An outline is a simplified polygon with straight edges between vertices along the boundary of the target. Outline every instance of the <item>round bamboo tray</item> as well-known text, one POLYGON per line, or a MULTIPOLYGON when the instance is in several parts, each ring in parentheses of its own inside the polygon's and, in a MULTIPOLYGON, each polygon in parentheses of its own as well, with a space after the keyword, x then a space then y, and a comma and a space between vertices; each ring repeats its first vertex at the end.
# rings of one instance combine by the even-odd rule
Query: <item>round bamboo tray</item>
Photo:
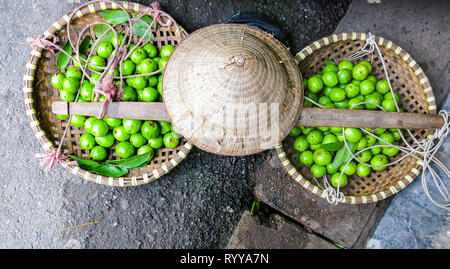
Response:
MULTIPOLYGON (((25 71, 23 79, 23 85, 26 113, 32 129, 37 139, 46 152, 50 152, 58 147, 61 138, 68 121, 61 121, 51 111, 51 103, 59 100, 58 91, 50 84, 50 76, 58 70, 56 64, 56 56, 41 47, 37 46, 32 49, 25 71)), ((88 172, 76 166, 61 165, 74 174, 96 183, 111 186, 135 186, 145 184, 155 180, 167 173, 183 160, 192 148, 192 144, 182 138, 180 144, 177 148, 161 148, 158 153, 147 166, 137 169, 131 169, 127 175, 117 178, 103 176, 88 172)), ((117 4, 121 4, 126 10, 133 14, 144 11, 147 7, 137 3, 121 2, 107 2, 99 1, 88 5, 79 10, 70 20, 72 11, 65 15, 53 24, 44 32, 44 36, 55 35, 60 38, 58 44, 62 47, 67 42, 66 25, 70 21, 70 34, 73 41, 79 40, 78 34, 87 24, 104 20, 97 12, 101 10, 112 9, 118 9, 117 4)), ((83 129, 70 126, 63 143, 61 151, 65 154, 72 154, 80 158, 89 158, 89 152, 80 148, 79 137, 84 133, 83 129)), ((180 33, 176 33, 174 26, 165 27, 161 26, 155 34, 154 44, 159 49, 163 46, 169 44, 177 45, 179 41, 179 36, 183 39, 189 34, 180 26, 180 33)), ((118 159, 113 146, 107 159, 112 160, 118 159)), ((90 31, 86 31, 84 35, 91 35, 91 40, 95 39, 95 34, 91 27, 90 31)), ((124 25, 115 25, 115 30, 123 30, 124 25)), ((151 14, 146 14, 151 17, 151 14)))
MULTIPOLYGON (((400 97, 400 106, 407 112, 437 115, 435 99, 429 80, 423 71, 409 53, 394 43, 379 36, 374 36, 384 58, 393 89, 400 97)), ((420 173, 421 166, 418 160, 410 156, 400 162, 381 171, 373 172, 367 177, 362 178, 356 175, 349 176, 349 184, 344 188, 340 189, 345 197, 339 202, 346 204, 362 204, 376 202, 393 195, 403 189, 415 179, 420 173)), ((314 42, 299 52, 295 58, 304 77, 309 77, 321 71, 325 64, 325 60, 329 59, 337 63, 364 47, 365 41, 369 36, 364 33, 351 32, 331 35, 314 42)), ((293 138, 289 137, 275 147, 278 156, 283 166, 294 180, 307 190, 320 197, 326 198, 326 193, 316 182, 307 167, 299 163, 295 158, 296 153, 293 147, 293 138)), ((378 79, 385 79, 382 63, 375 49, 372 62, 373 68, 372 74, 378 79)), ((428 136, 432 130, 423 129, 411 131, 416 139, 421 140, 428 136)), ((394 157, 389 158, 390 162, 398 159, 406 154, 401 152, 394 157)), ((405 135, 406 140, 411 144, 413 140, 409 135, 405 135)), ((370 55, 355 61, 371 60, 370 55)))

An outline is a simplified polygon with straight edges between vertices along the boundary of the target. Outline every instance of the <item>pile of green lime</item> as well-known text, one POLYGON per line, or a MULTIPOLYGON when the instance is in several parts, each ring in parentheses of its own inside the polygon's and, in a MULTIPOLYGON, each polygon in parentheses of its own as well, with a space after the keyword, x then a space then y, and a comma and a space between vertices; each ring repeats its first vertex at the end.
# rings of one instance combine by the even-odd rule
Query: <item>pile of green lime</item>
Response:
MULTIPOLYGON (((111 147, 115 146, 115 155, 125 159, 133 156, 151 152, 154 157, 154 151, 163 147, 176 148, 180 142, 180 135, 172 126, 170 122, 164 121, 146 121, 131 119, 107 118, 99 119, 95 117, 89 117, 78 115, 73 115, 69 123, 74 127, 83 128, 87 132, 80 136, 79 144, 82 149, 90 151, 91 158, 96 161, 101 161, 105 160, 111 147)), ((94 98, 94 85, 99 81, 101 71, 107 66, 107 60, 114 52, 115 48, 124 42, 124 35, 121 34, 109 41, 103 41, 99 43, 89 60, 88 67, 90 74, 90 81, 86 80, 80 85, 82 77, 79 61, 73 61, 64 73, 60 72, 52 75, 51 83, 59 92, 60 100, 68 102, 74 102, 79 91, 79 97, 76 102, 91 102, 94 98)), ((114 70, 114 77, 119 77, 119 68, 121 68, 123 76, 152 73, 164 67, 170 55, 174 49, 174 45, 167 45, 158 50, 152 43, 148 43, 142 47, 137 47, 123 63, 114 70)), ((123 81, 123 101, 156 102, 162 102, 162 96, 161 85, 162 73, 156 75, 131 77, 123 81)), ((81 64, 86 64, 86 54, 79 57, 74 56, 75 59, 81 58, 81 64)), ((65 120, 69 119, 68 115, 57 115, 58 119, 65 120)), ((129 52, 136 44, 131 44, 128 48, 129 52)), ((106 99, 102 95, 98 100, 102 102, 106 99)), ((116 78, 115 82, 120 86, 120 80, 116 78)))
MULTIPOLYGON (((311 174, 318 179, 326 175, 331 175, 331 185, 342 188, 348 184, 348 177, 355 174, 361 177, 368 177, 372 171, 383 171, 389 162, 388 157, 393 157, 399 152, 398 148, 390 146, 383 146, 366 149, 375 145, 387 145, 386 143, 367 133, 358 128, 324 127, 294 127, 289 136, 296 137, 293 146, 298 153, 296 159, 302 164, 310 167, 311 174), (344 142, 344 137, 352 153, 362 151, 356 156, 359 161, 351 160, 345 168, 345 164, 352 158, 344 142), (368 164, 382 167, 371 167, 362 163, 368 164)), ((377 80, 375 76, 371 74, 373 68, 370 62, 362 61, 355 65, 350 60, 343 60, 337 65, 332 60, 325 60, 326 65, 321 74, 316 74, 304 80, 305 96, 326 108, 351 109, 382 110, 375 105, 381 106, 384 110, 392 112, 397 111, 394 99, 399 103, 399 95, 390 91, 389 83, 385 80, 377 80), (369 102, 365 104, 358 103, 369 102)), ((365 128, 371 133, 393 145, 397 145, 401 138, 400 129, 386 129, 382 128, 372 129, 365 128)), ((305 98, 304 107, 319 107, 305 98)))

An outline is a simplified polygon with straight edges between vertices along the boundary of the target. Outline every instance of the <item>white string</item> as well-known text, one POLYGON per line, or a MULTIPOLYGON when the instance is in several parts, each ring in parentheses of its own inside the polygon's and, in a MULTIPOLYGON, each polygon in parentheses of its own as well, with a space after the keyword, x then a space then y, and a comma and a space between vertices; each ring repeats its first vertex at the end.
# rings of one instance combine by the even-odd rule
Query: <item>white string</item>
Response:
MULTIPOLYGON (((345 128, 342 129, 342 135, 345 146, 351 155, 351 158, 347 161, 342 170, 336 188, 330 185, 326 176, 323 177, 324 185, 324 189, 319 185, 324 191, 327 201, 331 204, 337 204, 344 198, 344 194, 340 190, 339 186, 345 170, 349 163, 353 160, 370 167, 384 167, 396 164, 409 156, 415 157, 423 168, 421 180, 424 191, 426 195, 433 204, 443 209, 450 210, 450 192, 445 183, 430 164, 431 162, 439 168, 450 179, 450 171, 435 155, 443 143, 450 131, 450 124, 448 120, 450 113, 442 109, 439 113, 444 119, 444 126, 440 129, 436 129, 434 134, 421 141, 416 139, 409 129, 405 131, 412 137, 414 143, 411 146, 398 128, 397 130, 406 146, 402 146, 394 145, 361 127, 361 130, 366 133, 385 143, 385 145, 374 145, 354 153, 352 153, 347 143, 345 136, 345 128), (407 154, 396 160, 385 165, 376 166, 360 161, 356 156, 365 151, 379 147, 393 147, 407 154), (427 169, 430 173, 431 177, 441 197, 445 202, 441 203, 434 199, 428 188, 429 183, 425 175, 427 169)), ((373 52, 376 49, 380 57, 387 82, 388 82, 391 94, 398 113, 400 110, 394 94, 383 56, 373 36, 369 32, 369 37, 366 41, 365 46, 359 51, 344 59, 352 61, 371 54, 373 62, 373 52)), ((369 102, 360 102, 349 109, 365 104, 372 104, 385 111, 380 105, 369 102)), ((325 108, 313 100, 305 96, 304 98, 318 107, 325 108)))

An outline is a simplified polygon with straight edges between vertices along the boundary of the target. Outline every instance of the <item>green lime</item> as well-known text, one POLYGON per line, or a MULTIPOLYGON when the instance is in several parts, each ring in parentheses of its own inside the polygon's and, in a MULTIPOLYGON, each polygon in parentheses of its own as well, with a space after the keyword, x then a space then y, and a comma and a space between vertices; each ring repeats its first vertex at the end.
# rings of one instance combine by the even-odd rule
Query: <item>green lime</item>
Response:
POLYGON ((331 134, 327 134, 323 137, 322 144, 327 144, 336 143, 338 142, 338 138, 333 134, 329 133, 331 134))
POLYGON ((85 150, 91 150, 95 145, 96 144, 94 136, 90 134, 86 133, 80 136, 79 141, 80 147, 85 150))
MULTIPOLYGON (((372 154, 372 155, 376 155, 381 153, 382 151, 382 147, 375 147, 370 149, 372 154)), ((375 145, 379 145, 377 142, 375 145)))
POLYGON ((373 68, 371 63, 367 61, 362 61, 358 64, 361 64, 365 66, 367 68, 368 72, 368 73, 372 73, 371 72, 373 68))
POLYGON ((334 87, 336 88, 333 88, 330 94, 330 99, 334 102, 338 102, 342 101, 346 99, 346 91, 342 89, 338 88, 334 87))
POLYGON ((322 78, 323 84, 330 87, 333 87, 339 83, 339 80, 338 76, 336 72, 328 71, 330 72, 323 73, 322 78))
POLYGON ((338 67, 334 64, 328 64, 323 68, 322 73, 331 72, 336 72, 336 74, 339 70, 338 67))
MULTIPOLYGON (((393 144, 395 140, 393 135, 389 132, 385 132, 387 133, 383 133, 379 136, 380 138, 380 139, 384 140, 387 142, 391 144, 393 144)), ((384 142, 381 141, 381 140, 379 142, 380 145, 388 145, 384 142)))
POLYGON ((366 79, 369 73, 368 69, 367 68, 364 64, 358 64, 354 66, 352 70, 352 77, 356 80, 362 81, 366 79))
POLYGON ((374 85, 371 81, 367 80, 363 80, 360 84, 359 86, 361 95, 368 95, 372 93, 375 89, 374 85))
POLYGON ((153 148, 148 145, 144 145, 139 148, 138 147, 137 154, 138 155, 140 155, 145 154, 151 152, 153 153, 153 154, 150 155, 153 155, 155 153, 154 152, 153 148))
POLYGON ((122 125, 122 119, 116 118, 110 118, 106 117, 102 119, 111 127, 118 127, 122 125))
POLYGON ((346 109, 348 105, 348 100, 346 99, 344 100, 339 102, 335 102, 333 103, 336 109, 337 108, 342 109, 346 109))
POLYGON ((127 76, 134 74, 135 69, 136 67, 135 63, 130 60, 131 59, 126 59, 122 64, 121 69, 122 67, 122 75, 127 76))
POLYGON ((353 68, 353 63, 351 61, 347 60, 345 60, 341 61, 338 65, 338 69, 340 70, 344 70, 342 69, 350 70, 350 72, 353 68))
POLYGON ((70 77, 79 80, 81 80, 82 76, 82 72, 77 68, 75 67, 71 67, 67 69, 65 74, 66 78, 70 77))
POLYGON ((124 86, 122 87, 123 91, 123 96, 122 100, 125 102, 130 101, 136 101, 138 99, 137 95, 136 90, 129 86, 124 86))
POLYGON ((84 123, 84 128, 87 133, 92 134, 92 126, 93 122, 94 122, 98 119, 94 117, 90 117, 86 119, 84 123))
POLYGON ((94 86, 92 83, 86 83, 81 87, 80 92, 80 96, 86 100, 91 101, 93 96, 93 92, 94 86))
POLYGON ((71 125, 75 127, 80 128, 84 126, 84 123, 86 119, 86 117, 81 115, 72 115, 70 122, 71 125))
POLYGON ((341 127, 330 127, 330 130, 332 133, 341 135, 343 131, 343 128, 341 127))
POLYGON ((304 135, 299 135, 301 136, 297 136, 293 144, 294 149, 301 152, 305 151, 308 149, 310 145, 308 141, 306 136, 304 135))
POLYGON ((81 68, 81 66, 82 64, 84 68, 84 65, 85 67, 87 57, 84 55, 80 55, 81 57, 81 64, 80 64, 79 56, 77 55, 76 55, 72 58, 74 58, 73 63, 74 66, 78 68, 81 68))
POLYGON ((65 78, 65 75, 62 73, 57 73, 51 76, 51 82, 52 86, 56 88, 61 90, 63 87, 63 82, 65 78))
POLYGON ((175 48, 175 47, 176 46, 168 44, 170 45, 165 45, 165 46, 161 48, 160 54, 161 58, 164 57, 169 57, 172 53, 175 48))
POLYGON ((345 88, 346 96, 349 98, 353 98, 358 96, 360 92, 360 89, 358 85, 350 83, 351 84, 347 84, 345 88))
POLYGON ((106 149, 104 147, 100 146, 96 146, 91 149, 90 154, 91 158, 96 161, 102 161, 106 159, 108 154, 106 149))
POLYGON ((371 81, 375 86, 377 82, 377 81, 376 77, 372 75, 370 75, 365 79, 371 81))
POLYGON ((100 74, 94 73, 91 75, 90 82, 93 83, 95 85, 99 80, 100 78, 100 74))
POLYGON ((139 67, 139 73, 142 74, 148 74, 158 70, 158 63, 149 58, 147 58, 140 62, 139 67))
POLYGON ((332 154, 328 151, 323 149, 319 149, 314 151, 313 156, 314 163, 321 165, 325 165, 324 166, 328 164, 332 161, 332 154))
MULTIPOLYGON (((394 99, 392 96, 392 94, 393 93, 389 92, 385 94, 384 97, 385 100, 394 99)), ((399 94, 396 92, 394 92, 395 100, 398 104, 400 101, 399 94)))
POLYGON ((153 75, 149 77, 148 80, 148 86, 151 87, 155 87, 157 86, 159 82, 157 76, 155 75, 153 75))
POLYGON ((111 40, 112 45, 116 48, 122 44, 124 39, 124 35, 123 34, 119 34, 116 36, 115 34, 111 40))
POLYGON ((329 94, 330 95, 333 88, 328 86, 325 86, 323 90, 323 92, 324 96, 328 96, 329 98, 329 94))
POLYGON ((359 163, 358 162, 356 174, 360 177, 365 177, 369 176, 371 172, 371 168, 369 166, 359 163))
POLYGON ((357 142, 356 149, 357 151, 362 150, 367 147, 367 141, 365 137, 364 136, 357 142))
POLYGON ((163 136, 159 136, 154 138, 149 138, 148 141, 148 143, 152 148, 157 149, 162 147, 163 145, 163 136))
POLYGON ((389 157, 392 157, 396 155, 399 151, 399 149, 395 147, 383 147, 382 152, 385 155, 389 157))
POLYGON ((333 163, 330 163, 326 165, 328 175, 329 174, 333 174, 339 171, 339 167, 337 168, 335 168, 333 167, 333 163))
POLYGON ((142 124, 141 128, 141 132, 142 134, 146 139, 158 137, 160 134, 160 126, 154 121, 146 121, 142 124))
POLYGON ((327 96, 321 96, 318 101, 319 104, 323 106, 326 106, 324 105, 328 104, 332 103, 332 100, 327 96))
POLYGON ((381 104, 381 99, 376 95, 367 95, 366 97, 365 95, 365 100, 363 101, 368 102, 372 104, 365 104, 365 108, 368 110, 376 110, 379 108, 376 105, 382 105, 381 104), (377 104, 375 105, 373 104, 377 104))
POLYGON ((396 105, 394 100, 392 99, 385 99, 387 100, 383 100, 383 103, 382 101, 381 105, 385 111, 392 112, 398 111, 397 110, 396 105))
POLYGON ((314 93, 318 93, 321 92, 324 86, 324 84, 321 78, 314 76, 310 78, 309 77, 308 83, 308 87, 310 91, 314 93))
POLYGON ((337 73, 340 85, 341 84, 346 84, 350 82, 352 78, 351 75, 352 77, 351 71, 347 69, 342 69, 344 70, 341 70, 337 73))
POLYGON ((399 140, 403 139, 401 137, 401 130, 395 130, 391 131, 392 136, 393 134, 394 140, 399 140))
POLYGON ((108 133, 107 135, 103 136, 99 136, 95 137, 95 140, 97 144, 103 147, 108 148, 112 146, 115 143, 115 139, 112 133, 108 133))
POLYGON ((310 145, 314 145, 321 144, 323 139, 323 134, 320 130, 316 129, 315 129, 311 131, 310 131, 307 136, 307 140, 310 145))
POLYGON ((117 156, 118 156, 125 159, 130 157, 135 154, 135 149, 132 144, 126 141, 124 141, 117 144, 116 147, 115 151, 117 156))
POLYGON ((69 119, 70 115, 64 115, 58 114, 56 115, 58 119, 62 120, 66 120, 69 119))
POLYGON ((123 126, 117 126, 119 127, 114 127, 113 131, 113 135, 116 140, 121 141, 125 141, 129 139, 130 138, 130 134, 127 132, 123 126))
POLYGON ((358 160, 360 160, 362 162, 366 163, 370 161, 373 155, 371 151, 372 150, 366 150, 364 151, 363 151, 356 156, 358 160))
POLYGON ((63 81, 63 90, 64 90, 71 93, 77 93, 80 85, 80 81, 78 79, 70 77, 66 77, 63 81))
POLYGON ((310 131, 314 130, 314 127, 300 127, 302 131, 302 134, 307 135, 308 135, 310 131))
POLYGON ((289 134, 290 136, 295 137, 299 136, 301 134, 301 130, 300 127, 294 127, 289 134))
POLYGON ((130 142, 134 147, 139 148, 145 144, 147 143, 147 139, 140 133, 133 133, 135 134, 131 134, 130 138, 130 142))
MULTIPOLYGON (((378 154, 374 156, 373 156, 370 163, 373 166, 378 166, 387 165, 388 163, 388 158, 383 154, 378 154)), ((385 170, 387 166, 382 166, 384 167, 373 167, 371 168, 375 171, 380 171, 385 170)))
POLYGON ((159 121, 158 122, 161 128, 160 129, 161 134, 165 134, 171 131, 172 129, 172 124, 170 122, 161 120, 159 121))
POLYGON ((142 125, 142 121, 141 120, 129 119, 123 119, 123 126, 126 132, 130 134, 134 134, 140 131, 142 125))
POLYGON ((346 164, 345 163, 340 166, 340 172, 344 172, 344 174, 349 175, 349 176, 355 174, 357 169, 357 166, 355 162, 353 161, 351 161, 347 166, 344 170, 344 168, 346 164))
POLYGON ((146 52, 148 57, 151 58, 157 57, 156 56, 158 52, 157 48, 152 44, 148 43, 147 44, 143 46, 143 48, 146 52))
POLYGON ((327 172, 327 168, 324 166, 316 164, 313 164, 310 169, 311 172, 314 177, 319 178, 323 177, 327 172))
POLYGON ((67 102, 71 102, 75 101, 76 96, 75 93, 70 92, 65 90, 61 90, 59 94, 60 99, 63 101, 67 102))
POLYGON ((345 133, 345 137, 348 142, 357 143, 362 137, 362 133, 360 129, 356 128, 345 128, 344 135, 345 133))
POLYGON ((179 139, 176 134, 174 134, 171 132, 167 133, 166 133, 163 138, 163 142, 165 146, 165 147, 170 148, 176 148, 179 144, 179 139))
POLYGON ((98 55, 104 58, 107 58, 112 54, 113 50, 113 46, 110 42, 104 41, 103 41, 98 44, 96 49, 97 55, 98 55))
POLYGON ((154 88, 150 87, 147 87, 143 89, 140 92, 139 101, 146 102, 154 102, 158 99, 159 95, 158 91, 154 88))
POLYGON ((106 66, 106 59, 100 56, 96 56, 98 55, 94 56, 91 56, 91 59, 90 57, 88 67, 93 70, 100 72, 103 71, 106 66))
POLYGON ((305 151, 298 154, 298 158, 299 162, 303 164, 308 166, 312 164, 313 164, 313 152, 308 150, 305 151))
POLYGON ((341 188, 345 187, 348 183, 348 178, 346 174, 342 174, 342 179, 341 177, 341 173, 336 173, 332 175, 331 180, 331 185, 336 188, 339 186, 339 188, 341 188))
POLYGON ((132 53, 131 52, 130 58, 132 62, 138 65, 147 58, 147 54, 146 52, 143 48, 139 47, 137 49, 136 47, 132 53))
POLYGON ((373 133, 377 135, 381 135, 382 133, 386 132, 387 129, 385 128, 375 128, 377 129, 373 130, 373 133))

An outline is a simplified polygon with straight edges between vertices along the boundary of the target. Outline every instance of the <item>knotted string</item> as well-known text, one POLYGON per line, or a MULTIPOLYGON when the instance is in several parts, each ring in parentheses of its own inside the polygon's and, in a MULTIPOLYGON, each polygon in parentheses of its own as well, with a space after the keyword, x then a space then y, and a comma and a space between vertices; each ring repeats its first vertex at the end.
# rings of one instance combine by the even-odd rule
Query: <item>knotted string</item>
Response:
MULTIPOLYGON (((394 145, 382 139, 376 135, 362 128, 360 129, 367 134, 385 143, 384 145, 378 145, 370 146, 353 154, 348 145, 343 128, 342 135, 345 146, 352 157, 346 163, 340 175, 336 189, 329 184, 326 176, 323 177, 325 187, 318 186, 323 189, 328 202, 332 204, 337 204, 343 200, 344 195, 340 190, 339 185, 345 170, 349 163, 353 160, 370 167, 385 167, 396 164, 409 156, 416 158, 423 169, 422 174, 422 185, 426 195, 432 203, 441 208, 450 210, 450 193, 444 182, 434 169, 430 164, 432 162, 450 179, 450 171, 435 155, 443 143, 450 131, 450 124, 448 118, 450 115, 447 111, 441 110, 438 114, 444 118, 444 124, 441 129, 436 129, 434 134, 419 142, 407 128, 406 132, 413 138, 414 144, 410 145, 405 138, 399 128, 398 131, 406 147, 394 145), (360 161, 357 157, 357 155, 367 150, 379 147, 393 147, 398 149, 406 154, 395 161, 384 165, 376 166, 360 161), (426 174, 427 169, 429 171, 436 187, 442 198, 444 199, 445 203, 440 203, 435 200, 429 192, 426 174)), ((359 51, 344 59, 349 60, 355 60, 371 53, 373 62, 373 52, 376 50, 380 57, 385 75, 389 85, 392 96, 398 112, 401 111, 395 98, 394 93, 383 57, 373 35, 369 32, 369 37, 366 41, 365 46, 359 51)), ((380 105, 369 102, 361 102, 351 107, 351 109, 364 104, 372 104, 385 111, 380 105)), ((305 96, 305 99, 318 106, 324 108, 324 107, 313 100, 305 96)))
POLYGON ((35 36, 26 38, 26 42, 32 47, 38 46, 48 50, 54 55, 56 54, 54 48, 55 47, 57 42, 58 42, 58 37, 52 34, 51 34, 46 38, 46 37, 42 35, 40 36, 35 36), (49 37, 53 38, 52 39, 52 41, 51 41, 47 39, 49 37))
POLYGON ((43 160, 40 164, 41 168, 47 164, 46 171, 50 171, 53 167, 55 163, 60 164, 65 164, 70 166, 74 166, 78 165, 77 161, 72 161, 68 162, 65 160, 69 157, 68 156, 64 154, 60 154, 60 150, 58 149, 52 149, 52 151, 51 152, 41 153, 35 155, 36 158, 43 158, 43 160))

